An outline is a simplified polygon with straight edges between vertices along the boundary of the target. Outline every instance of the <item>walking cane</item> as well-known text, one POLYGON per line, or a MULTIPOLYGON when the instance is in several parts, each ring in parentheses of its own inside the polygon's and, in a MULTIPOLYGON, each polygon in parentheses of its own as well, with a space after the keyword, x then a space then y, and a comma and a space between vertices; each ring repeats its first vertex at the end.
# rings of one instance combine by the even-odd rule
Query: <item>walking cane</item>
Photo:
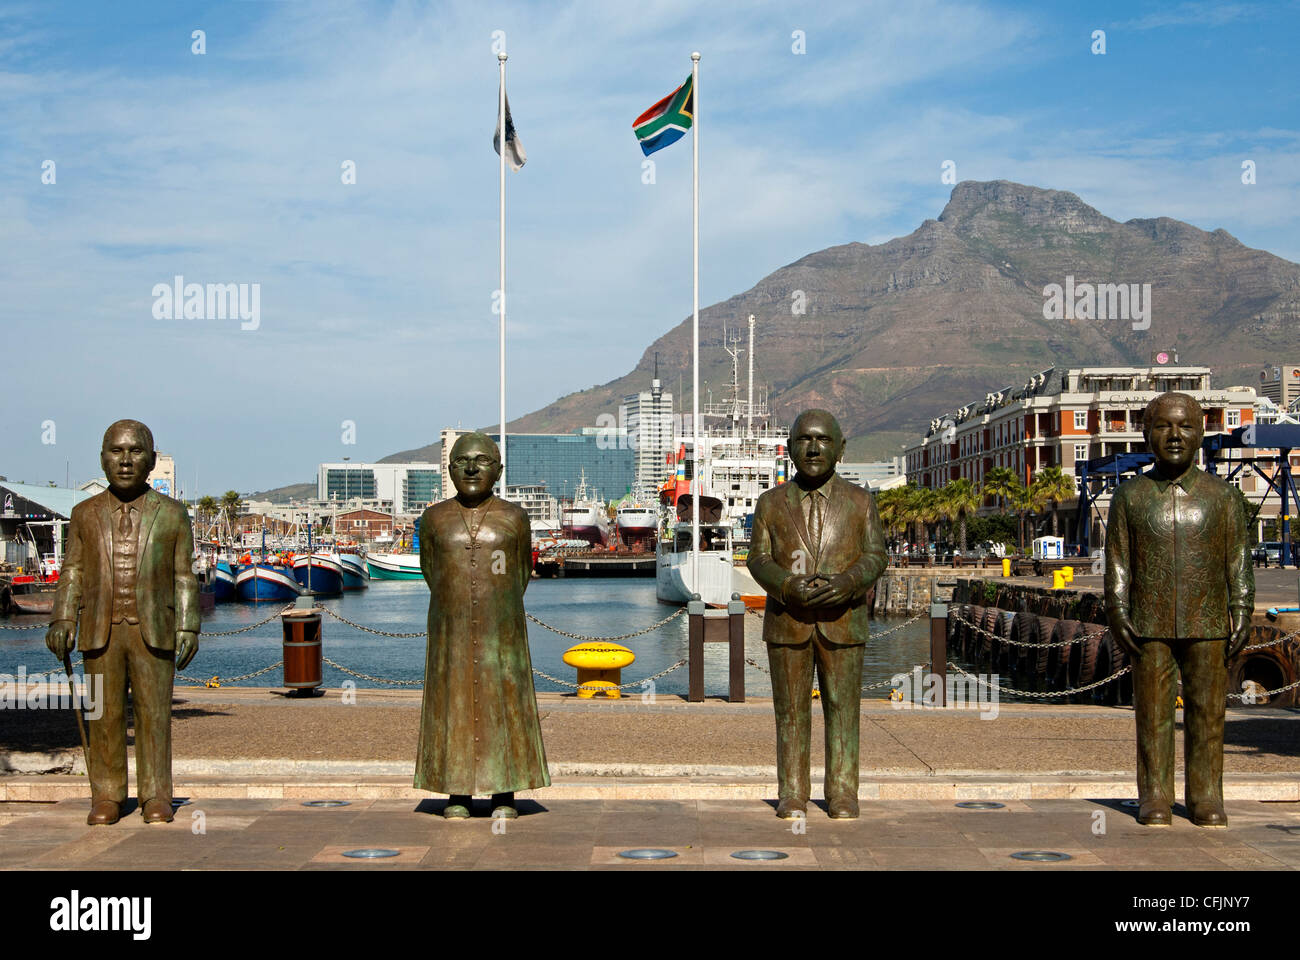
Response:
POLYGON ((83 716, 77 698, 74 683, 72 677, 70 651, 63 654, 63 662, 68 680, 68 684, 71 696, 73 709, 75 715, 88 776, 89 774, 89 753, 83 716))

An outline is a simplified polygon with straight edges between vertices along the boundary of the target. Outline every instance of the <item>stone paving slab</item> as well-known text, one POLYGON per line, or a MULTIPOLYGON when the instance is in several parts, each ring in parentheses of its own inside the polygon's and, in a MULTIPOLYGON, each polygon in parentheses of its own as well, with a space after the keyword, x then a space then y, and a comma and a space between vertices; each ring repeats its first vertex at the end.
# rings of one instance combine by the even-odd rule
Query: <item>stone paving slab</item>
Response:
POLYGON ((446 801, 359 800, 344 808, 309 808, 280 801, 200 799, 178 810, 174 823, 145 825, 134 810, 117 826, 86 827, 84 801, 3 805, 8 821, 0 825, 0 870, 236 869, 273 870, 539 869, 690 870, 736 869, 754 871, 916 869, 949 870, 1286 870, 1300 868, 1300 803, 1228 802, 1229 827, 1224 831, 1193 827, 1180 806, 1170 829, 1143 828, 1116 800, 1011 801, 1001 810, 965 810, 935 800, 885 801, 866 806, 857 821, 831 821, 816 804, 798 826, 775 819, 770 802, 754 800, 716 801, 553 800, 521 802, 518 821, 492 821, 482 801, 469 821, 446 821, 439 815, 446 801), (671 849, 678 856, 665 861, 627 861, 617 854, 634 846, 671 849), (1061 864, 1012 860, 1015 851, 1045 849, 1071 855, 1061 864), (398 857, 353 862, 342 851, 362 847, 396 848, 398 857), (783 861, 740 861, 730 855, 745 849, 773 849, 789 854, 783 861))

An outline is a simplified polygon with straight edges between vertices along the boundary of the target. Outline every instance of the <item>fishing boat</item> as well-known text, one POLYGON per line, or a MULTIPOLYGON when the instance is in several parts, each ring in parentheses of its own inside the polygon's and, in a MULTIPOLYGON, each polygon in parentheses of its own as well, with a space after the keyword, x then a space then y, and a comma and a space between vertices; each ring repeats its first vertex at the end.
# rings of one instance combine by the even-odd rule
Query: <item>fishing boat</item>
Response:
POLYGON ((658 523, 658 512, 653 506, 645 505, 637 500, 625 500, 616 507, 616 526, 619 537, 625 545, 633 549, 650 547, 654 544, 658 523))
POLYGON ((684 604, 697 592, 706 605, 717 607, 724 606, 730 601, 733 590, 733 550, 731 525, 722 522, 722 501, 714 497, 702 497, 700 505, 700 545, 698 569, 692 546, 692 514, 691 495, 686 494, 677 499, 678 520, 669 536, 661 539, 656 549, 656 597, 662 602, 684 604))
POLYGON ((232 560, 221 559, 212 568, 212 577, 213 591, 216 603, 229 602, 237 598, 235 571, 235 564, 232 560))
POLYGON ((368 553, 365 559, 371 580, 414 580, 423 578, 418 553, 368 553))
POLYGON ((342 547, 335 555, 341 567, 343 583, 342 589, 346 592, 364 589, 369 585, 370 576, 365 559, 354 548, 342 547))
POLYGON ((610 525, 604 504, 597 498, 589 498, 586 486, 585 468, 580 471, 580 479, 573 501, 561 509, 561 528, 566 538, 581 539, 594 546, 603 546, 610 535, 610 525))
POLYGON ((241 600, 255 602, 286 602, 294 600, 304 592, 293 575, 293 566, 280 562, 259 562, 239 566, 235 575, 237 596, 241 600))
POLYGON ((344 572, 338 555, 327 551, 316 551, 309 555, 296 556, 293 561, 293 575, 304 593, 314 595, 333 595, 341 593, 344 587, 344 572))

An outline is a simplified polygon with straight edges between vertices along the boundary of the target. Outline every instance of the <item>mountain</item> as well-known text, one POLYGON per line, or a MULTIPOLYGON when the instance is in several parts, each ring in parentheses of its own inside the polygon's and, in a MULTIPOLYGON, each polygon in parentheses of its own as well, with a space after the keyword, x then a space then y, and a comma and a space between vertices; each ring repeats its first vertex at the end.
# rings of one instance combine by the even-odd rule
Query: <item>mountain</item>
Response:
MULTIPOLYGON (((1300 265, 1245 246, 1222 229, 1209 232, 1170 218, 1113 221, 1070 193, 1001 181, 958 183, 938 220, 925 220, 913 233, 876 246, 854 242, 813 253, 768 275, 749 290, 700 311, 701 382, 708 381, 717 400, 730 378, 730 362, 723 350, 723 329, 744 334, 749 313, 756 315, 756 383, 770 384, 773 407, 784 423, 809 406, 823 406, 837 414, 849 439, 851 459, 897 455, 901 443, 918 437, 932 417, 1053 365, 1147 364, 1155 350, 1175 348, 1183 362, 1213 366, 1216 384, 1255 383, 1260 364, 1300 352, 1300 265), (1065 283, 1069 276, 1077 283, 1151 284, 1150 329, 1134 330, 1131 320, 1044 320, 1045 286, 1065 283)), ((570 394, 509 424, 514 432, 564 432, 616 411, 622 396, 648 387, 657 353, 661 379, 677 396, 678 410, 690 411, 691 323, 689 317, 648 346, 635 370, 608 383, 570 394), (677 393, 679 372, 687 392, 677 393)))

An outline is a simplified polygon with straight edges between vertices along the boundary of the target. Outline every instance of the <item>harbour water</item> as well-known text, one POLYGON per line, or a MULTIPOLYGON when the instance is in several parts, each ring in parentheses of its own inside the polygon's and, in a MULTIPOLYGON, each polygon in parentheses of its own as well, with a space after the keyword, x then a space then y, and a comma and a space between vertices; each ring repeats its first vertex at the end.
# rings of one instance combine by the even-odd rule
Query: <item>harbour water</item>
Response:
MULTIPOLYGON (((629 633, 652 625, 679 608, 657 602, 653 579, 561 579, 532 581, 524 598, 527 611, 539 620, 572 633, 600 637, 629 633)), ((324 655, 355 671, 391 680, 422 681, 426 642, 424 637, 398 639, 372 635, 323 615, 324 655)), ((423 581, 372 581, 368 590, 317 600, 319 604, 372 629, 398 633, 424 631, 429 593, 423 581)), ((200 636, 200 651, 184 673, 188 678, 235 677, 261 669, 280 659, 282 634, 279 618, 233 637, 200 636)), ((864 648, 864 696, 887 698, 888 686, 872 686, 928 661, 928 621, 924 618, 864 648)), ((687 619, 684 614, 653 632, 621 642, 636 654, 636 662, 622 672, 624 684, 650 676, 687 657, 687 619)), ((58 666, 44 644, 44 630, 14 631, 0 631, 0 674, 45 672, 58 666)), ((569 682, 576 682, 576 671, 560 658, 575 641, 529 622, 528 631, 534 668, 569 682)), ((256 623, 282 607, 277 604, 228 603, 219 605, 202 620, 204 633, 226 632, 256 623)), ((753 696, 771 696, 766 653, 761 640, 761 616, 746 614, 746 656, 763 667, 746 666, 746 693, 753 696)), ((705 687, 707 696, 725 696, 727 689, 727 644, 706 644, 705 687)), ((656 693, 685 695, 688 687, 685 665, 654 682, 656 693)), ((323 685, 334 689, 350 678, 360 688, 384 685, 348 676, 326 665, 323 685)), ((283 684, 280 667, 239 684, 273 687, 283 684)), ((571 692, 569 688, 535 675, 537 691, 571 692)), ((874 620, 873 633, 901 623, 902 619, 874 620)), ((5 623, 38 622, 41 618, 11 617, 5 623)), ((642 694, 640 686, 628 689, 627 694, 642 694)))

